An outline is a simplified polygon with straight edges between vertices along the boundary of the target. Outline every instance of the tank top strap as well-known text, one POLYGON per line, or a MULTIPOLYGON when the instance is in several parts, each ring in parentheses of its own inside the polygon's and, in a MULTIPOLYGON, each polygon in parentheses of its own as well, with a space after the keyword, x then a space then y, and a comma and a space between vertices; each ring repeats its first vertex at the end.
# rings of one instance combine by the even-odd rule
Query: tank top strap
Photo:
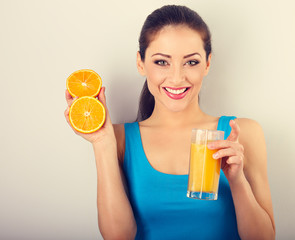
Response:
POLYGON ((227 139, 231 132, 231 128, 229 124, 230 120, 233 120, 237 118, 234 116, 221 116, 219 119, 217 130, 224 131, 224 139, 227 139))
POLYGON ((142 166, 138 166, 144 164, 144 161, 140 161, 140 160, 145 158, 144 152, 142 150, 142 145, 138 122, 134 122, 132 123, 126 123, 124 124, 125 132, 125 151, 124 162, 123 166, 124 170, 130 173, 134 167, 135 167, 141 170, 142 166))

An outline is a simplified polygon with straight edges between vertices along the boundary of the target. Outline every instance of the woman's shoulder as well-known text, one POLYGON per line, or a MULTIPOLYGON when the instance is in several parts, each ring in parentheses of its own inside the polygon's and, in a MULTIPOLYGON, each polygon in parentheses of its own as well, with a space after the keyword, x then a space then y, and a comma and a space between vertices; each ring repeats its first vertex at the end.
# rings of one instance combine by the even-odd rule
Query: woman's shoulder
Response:
POLYGON ((236 118, 235 121, 239 126, 242 134, 243 131, 246 135, 246 133, 251 134, 259 134, 263 132, 261 125, 255 120, 247 118, 236 118))
POLYGON ((244 147, 245 159, 246 157, 245 162, 249 163, 254 158, 256 162, 257 161, 256 157, 252 157, 258 155, 263 156, 260 160, 265 157, 266 153, 266 146, 264 134, 262 127, 256 120, 245 118, 237 118, 235 120, 239 127, 240 128, 239 141, 243 146, 244 147))
POLYGON ((254 139, 259 139, 264 138, 263 130, 261 125, 255 120, 247 118, 236 118, 235 121, 238 125, 240 129, 240 135, 239 139, 244 142, 246 142, 250 141, 252 142, 256 140, 254 139))

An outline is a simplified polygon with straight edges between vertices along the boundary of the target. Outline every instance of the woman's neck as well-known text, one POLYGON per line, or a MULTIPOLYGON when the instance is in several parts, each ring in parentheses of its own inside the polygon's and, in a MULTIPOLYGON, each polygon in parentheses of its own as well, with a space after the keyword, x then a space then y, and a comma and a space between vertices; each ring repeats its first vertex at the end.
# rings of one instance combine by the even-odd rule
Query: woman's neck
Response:
POLYGON ((146 120, 145 121, 146 124, 156 126, 162 127, 164 126, 168 128, 178 128, 197 124, 203 122, 204 118, 208 117, 207 116, 200 108, 198 104, 194 104, 193 106, 190 106, 185 109, 184 110, 175 112, 170 110, 165 107, 155 104, 155 107, 151 117, 146 120))

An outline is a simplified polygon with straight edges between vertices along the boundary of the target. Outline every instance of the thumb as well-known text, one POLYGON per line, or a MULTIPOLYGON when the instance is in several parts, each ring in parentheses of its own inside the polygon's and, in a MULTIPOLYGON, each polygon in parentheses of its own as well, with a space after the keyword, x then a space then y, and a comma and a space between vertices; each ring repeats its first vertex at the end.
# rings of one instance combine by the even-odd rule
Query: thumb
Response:
POLYGON ((100 91, 98 97, 97 95, 98 100, 102 103, 105 109, 106 113, 105 125, 106 124, 111 124, 111 121, 108 109, 106 103, 105 88, 106 87, 102 87, 100 91))
POLYGON ((230 123, 229 123, 232 129, 230 134, 227 139, 227 140, 232 141, 237 141, 240 133, 240 129, 238 125, 234 120, 230 120, 230 123))
POLYGON ((105 87, 102 87, 100 91, 98 96, 97 97, 100 102, 106 107, 106 102, 105 91, 105 87))

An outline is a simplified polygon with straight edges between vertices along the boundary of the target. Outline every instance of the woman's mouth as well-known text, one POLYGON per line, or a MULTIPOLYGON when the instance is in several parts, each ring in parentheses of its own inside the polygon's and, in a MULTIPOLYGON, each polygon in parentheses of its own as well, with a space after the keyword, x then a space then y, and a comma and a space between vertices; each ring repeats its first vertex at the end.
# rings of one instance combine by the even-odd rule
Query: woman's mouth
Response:
POLYGON ((171 99, 178 100, 184 98, 190 88, 189 87, 179 88, 163 87, 164 90, 168 97, 173 98, 171 99))

